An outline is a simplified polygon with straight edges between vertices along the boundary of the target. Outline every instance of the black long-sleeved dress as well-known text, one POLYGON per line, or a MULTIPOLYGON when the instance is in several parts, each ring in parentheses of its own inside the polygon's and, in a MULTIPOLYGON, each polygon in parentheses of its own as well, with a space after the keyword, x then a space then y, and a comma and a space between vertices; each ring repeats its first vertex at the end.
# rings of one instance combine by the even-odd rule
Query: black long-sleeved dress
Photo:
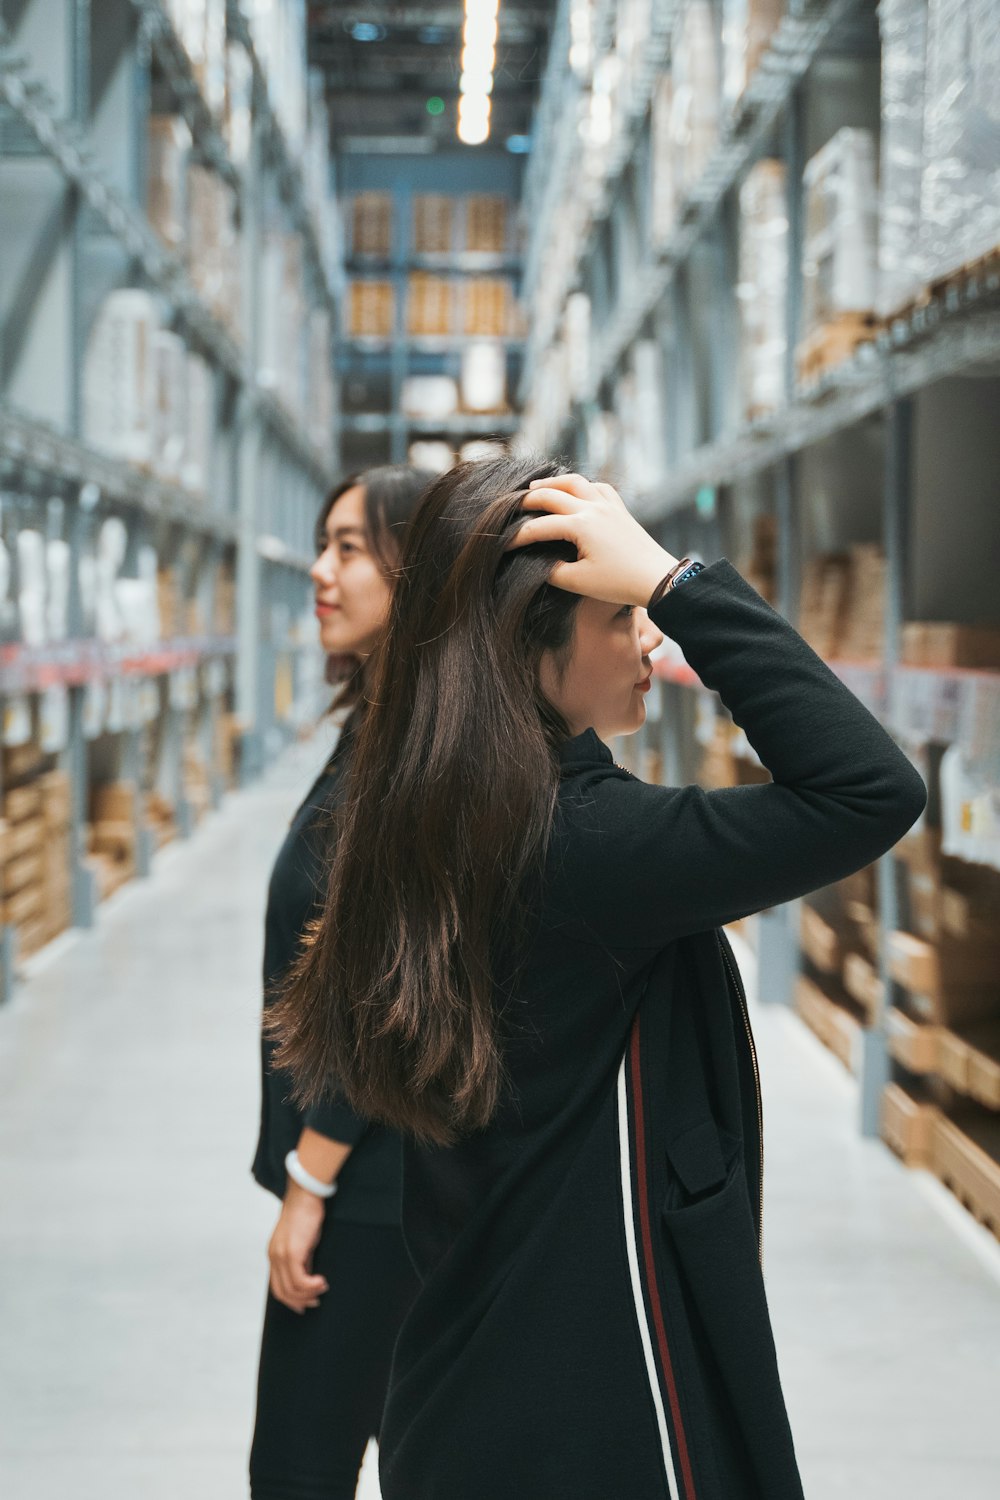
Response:
POLYGON ((724 559, 669 594, 651 613, 657 626, 676 639, 704 683, 717 690, 774 778, 769 784, 712 791, 646 785, 619 768, 592 729, 565 743, 555 826, 526 961, 518 973, 504 954, 495 965, 510 1089, 492 1125, 449 1149, 404 1146, 403 1228, 423 1285, 397 1343, 381 1439, 383 1500, 800 1500, 802 1489, 780 1384, 761 1267, 763 1134, 756 1060, 739 974, 721 925, 835 881, 881 856, 905 833, 925 807, 924 783, 889 735, 794 630, 724 559))
MULTIPOLYGON (((304 1112, 291 1099, 291 1079, 272 1065, 273 1042, 262 1036, 261 1047, 262 1080, 259 1136, 252 1171, 257 1182, 281 1198, 286 1188, 285 1156, 297 1143, 304 1126, 353 1147, 338 1176, 338 1192, 327 1204, 326 1218, 372 1224, 395 1225, 400 1224, 402 1167, 399 1135, 360 1119, 335 1093, 304 1112)), ((309 921, 319 913, 332 847, 331 815, 343 793, 343 778, 357 726, 352 715, 344 725, 331 758, 300 805, 276 859, 270 879, 266 911, 263 973, 265 1005, 273 998, 276 988, 298 953, 309 921)))

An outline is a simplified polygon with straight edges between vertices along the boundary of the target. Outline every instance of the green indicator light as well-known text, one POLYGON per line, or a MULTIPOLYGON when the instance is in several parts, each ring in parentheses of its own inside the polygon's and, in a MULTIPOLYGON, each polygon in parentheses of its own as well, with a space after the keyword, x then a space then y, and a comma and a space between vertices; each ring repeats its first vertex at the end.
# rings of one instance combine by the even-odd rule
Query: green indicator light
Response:
POLYGON ((716 493, 713 486, 702 486, 698 491, 696 497, 696 510, 699 515, 709 517, 715 515, 716 501, 716 493))
POLYGON ((443 99, 437 96, 433 96, 426 101, 426 109, 427 113, 433 116, 439 116, 444 112, 445 106, 443 99))

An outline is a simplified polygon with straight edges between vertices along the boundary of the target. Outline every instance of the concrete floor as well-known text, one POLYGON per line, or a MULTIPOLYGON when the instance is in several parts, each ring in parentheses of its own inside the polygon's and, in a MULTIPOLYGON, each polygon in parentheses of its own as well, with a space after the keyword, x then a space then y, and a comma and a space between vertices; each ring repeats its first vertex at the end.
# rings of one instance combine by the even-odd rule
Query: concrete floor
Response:
MULTIPOLYGON (((288 817, 323 753, 316 742, 293 750, 261 785, 230 799, 189 844, 166 851, 150 881, 127 888, 104 909, 94 932, 64 939, 29 964, 27 978, 0 1021, 0 1492, 8 1500, 235 1500, 244 1497, 257 1339, 265 1281, 264 1249, 275 1209, 246 1173, 256 1129, 258 974, 265 876, 288 817)), ((928 1177, 903 1170, 883 1146, 858 1139, 853 1085, 793 1017, 757 1006, 754 1013, 764 1079, 767 1158, 765 1269, 785 1387, 809 1500, 993 1500, 1000 1491, 1000 1249, 928 1177)), ((378 1500, 373 1464, 367 1463, 359 1500, 378 1500)), ((752 994, 752 956, 738 950, 752 994)))

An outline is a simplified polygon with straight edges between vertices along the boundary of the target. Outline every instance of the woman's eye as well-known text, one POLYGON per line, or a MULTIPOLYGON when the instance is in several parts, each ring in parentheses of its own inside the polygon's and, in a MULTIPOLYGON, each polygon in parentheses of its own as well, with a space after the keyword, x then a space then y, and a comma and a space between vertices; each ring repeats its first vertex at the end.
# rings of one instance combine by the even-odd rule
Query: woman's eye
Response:
POLYGON ((630 604, 626 604, 619 612, 619 617, 628 619, 632 616, 635 607, 630 604))
POLYGON ((342 556, 349 555, 358 551, 358 549, 354 544, 347 542, 343 542, 340 546, 340 552, 342 556))

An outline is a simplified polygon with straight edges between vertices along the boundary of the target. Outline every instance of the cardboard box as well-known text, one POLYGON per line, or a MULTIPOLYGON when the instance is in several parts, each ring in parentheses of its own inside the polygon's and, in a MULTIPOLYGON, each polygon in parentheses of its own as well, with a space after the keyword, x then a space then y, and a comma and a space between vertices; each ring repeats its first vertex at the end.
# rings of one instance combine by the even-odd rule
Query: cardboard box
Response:
POLYGON ((849 1071, 853 1073, 855 1052, 861 1028, 855 1017, 829 997, 817 984, 801 974, 796 981, 794 1003, 796 1011, 822 1042, 833 1052, 849 1071))
POLYGON ((41 851, 36 850, 22 855, 5 863, 2 872, 2 888, 4 897, 12 897, 24 888, 43 883, 44 873, 44 858, 41 851))
POLYGON ((993 945, 986 947, 965 942, 951 941, 935 944, 909 933, 896 931, 887 934, 888 967, 893 979, 910 992, 914 1005, 926 1018, 942 1024, 958 1021, 976 1020, 1000 1013, 1000 951, 993 945))
POLYGON ((871 1022, 878 1014, 882 1005, 884 988, 877 969, 865 956, 856 952, 851 952, 844 955, 843 964, 843 981, 845 989, 862 1007, 871 1022))
POLYGON ((910 1071, 919 1074, 938 1072, 940 1028, 934 1025, 915 1021, 897 1007, 891 1006, 886 1013, 886 1031, 888 1048, 892 1056, 910 1071))
POLYGON ((950 622, 914 622, 903 625, 901 641, 901 659, 904 664, 944 670, 955 668, 982 669, 991 670, 1000 668, 1000 628, 968 625, 950 622))
POLYGON ((367 279, 352 281, 350 288, 349 317, 348 324, 351 335, 357 337, 391 338, 395 330, 395 292, 391 282, 367 279))
POLYGON ((136 785, 131 782, 116 782, 94 787, 91 796, 91 807, 92 823, 104 823, 120 821, 134 821, 136 814, 138 794, 136 785))
POLYGON ((392 193, 369 191, 356 194, 353 201, 352 226, 352 241, 353 253, 358 256, 372 256, 385 259, 391 257, 393 238, 393 213, 394 207, 392 193))
POLYGON ((17 925, 32 921, 43 913, 44 905, 44 891, 41 885, 36 884, 27 887, 4 899, 2 910, 4 923, 17 925))
POLYGON ((15 824, 38 817, 42 810, 42 798, 40 789, 37 782, 12 789, 5 794, 3 801, 4 820, 10 824, 15 824))
POLYGON ((964 1033, 967 1046, 967 1087, 969 1095, 990 1109, 1000 1110, 1000 1019, 982 1022, 967 1028, 964 1033))
POLYGON ((1000 1238, 1000 1117, 969 1110, 951 1118, 941 1114, 936 1117, 932 1134, 931 1168, 980 1222, 1000 1238))
POLYGON ((895 1153, 901 1157, 907 1166, 929 1166, 932 1156, 935 1130, 940 1111, 931 1103, 910 1093, 897 1084, 888 1084, 882 1094, 880 1124, 882 1137, 895 1153))
POLYGON ((413 272, 408 279, 407 308, 407 327, 411 336, 436 337, 451 336, 455 331, 455 286, 451 279, 422 272, 413 272))
POLYGON ((68 826, 71 820, 72 810, 72 798, 70 777, 67 773, 60 771, 52 771, 39 778, 37 783, 41 791, 42 805, 42 814, 47 827, 53 831, 68 826))
POLYGON ((47 835, 46 823, 40 815, 16 824, 10 824, 6 827, 3 838, 3 843, 6 857, 9 861, 20 855, 38 850, 44 847, 47 835))
POLYGON ((417 255, 447 255, 453 252, 455 229, 455 200, 453 195, 436 193, 415 194, 412 201, 413 215, 413 249, 417 255))
POLYGON ((465 250, 478 253, 503 254, 508 247, 508 201, 500 195, 484 194, 472 194, 466 198, 465 227, 465 250))
POLYGON ((836 930, 811 907, 803 903, 800 918, 800 942, 803 953, 820 970, 827 973, 839 973, 842 963, 840 938, 836 930))

